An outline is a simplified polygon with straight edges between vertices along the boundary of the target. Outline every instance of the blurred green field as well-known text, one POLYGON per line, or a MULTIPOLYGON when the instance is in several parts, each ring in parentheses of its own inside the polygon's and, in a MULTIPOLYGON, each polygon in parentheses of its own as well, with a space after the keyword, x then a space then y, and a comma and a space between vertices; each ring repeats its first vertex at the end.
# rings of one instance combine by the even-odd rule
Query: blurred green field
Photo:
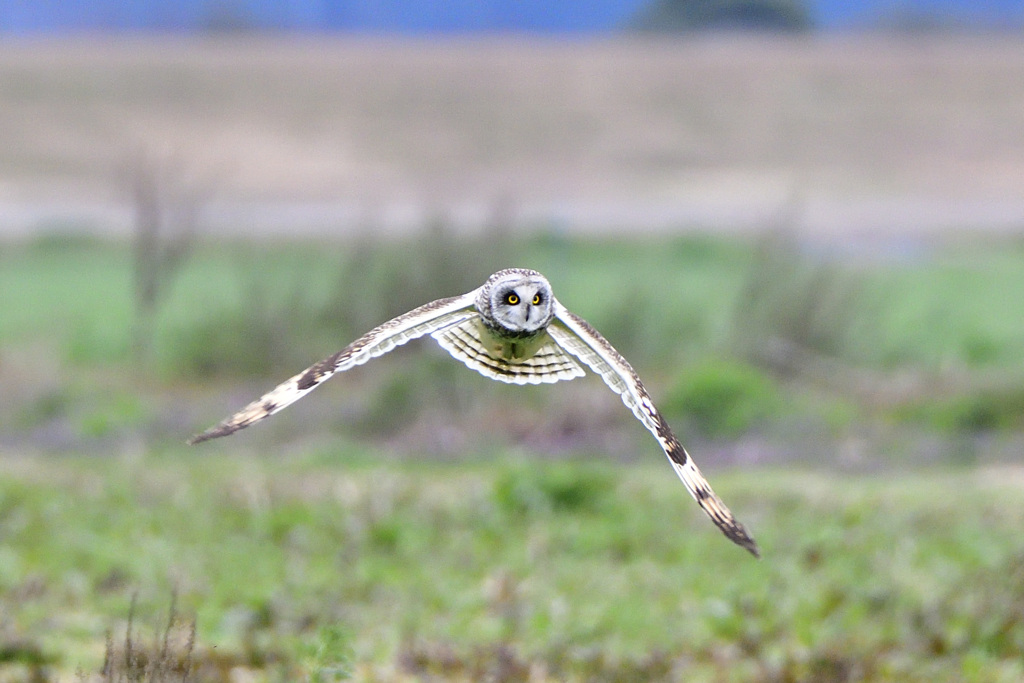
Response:
POLYGON ((354 680, 1018 681, 1024 674, 1024 540, 1024 477, 1018 458, 1024 411, 1021 371, 1024 348, 1024 246, 1016 242, 928 245, 846 252, 798 242, 782 233, 757 241, 683 237, 648 243, 574 240, 551 234, 518 241, 455 237, 439 229, 414 240, 377 243, 204 244, 163 281, 159 303, 148 318, 135 307, 132 252, 126 245, 55 237, 4 248, 0 261, 0 618, 0 680, 354 680), (492 271, 516 263, 548 274, 560 299, 597 326, 632 360, 716 489, 762 545, 765 558, 757 562, 725 540, 696 507, 648 436, 597 379, 535 391, 498 386, 421 347, 334 381, 330 390, 233 439, 186 450, 184 438, 384 319, 433 298, 470 290, 492 271), (792 433, 811 434, 802 458, 772 460, 792 433), (751 452, 758 466, 726 470, 722 452, 751 452), (1000 445, 1009 458, 977 458, 978 446, 1000 445), (895 428, 910 430, 905 443, 883 436, 895 428), (459 425, 476 440, 448 439, 459 425), (611 441, 587 440, 592 431, 613 434, 611 441))
MULTIPOLYGON (((6 357, 4 380, 24 392, 9 398, 11 427, 25 428, 64 416, 76 423, 76 431, 103 432, 104 421, 139 427, 162 409, 160 398, 171 388, 187 393, 221 387, 220 395, 257 391, 331 353, 376 324, 434 298, 470 291, 495 270, 514 264, 537 268, 550 278, 561 301, 588 319, 631 359, 673 420, 708 438, 734 438, 755 429, 808 420, 838 434, 870 419, 911 424, 948 434, 1024 429, 1024 246, 1015 241, 975 244, 894 243, 863 253, 798 243, 783 233, 755 241, 690 236, 651 242, 580 240, 549 235, 511 242, 498 236, 460 237, 439 229, 412 240, 356 243, 203 244, 179 269, 162 278, 161 294, 152 314, 142 314, 133 297, 133 253, 123 245, 55 237, 5 249, 0 262, 0 341, 6 357), (67 414, 84 400, 111 419, 67 414)), ((345 378, 363 391, 360 404, 377 406, 377 412, 415 410, 423 386, 454 386, 450 392, 475 395, 499 390, 428 354, 425 360, 383 359, 376 372, 345 378)), ((237 408, 229 398, 207 410, 237 408)), ((205 425, 167 424, 169 431, 205 425)))
MULTIPOLYGON (((353 324, 372 325, 422 300, 451 295, 479 285, 493 271, 513 264, 542 270, 552 280, 559 298, 596 322, 615 325, 621 316, 647 316, 637 320, 658 362, 706 353, 727 340, 739 311, 757 304, 776 306, 770 313, 791 312, 752 287, 775 288, 799 314, 833 315, 831 322, 843 322, 828 306, 842 306, 844 315, 872 314, 856 339, 842 339, 852 360, 877 367, 958 365, 970 369, 1007 369, 1017 366, 1024 351, 1024 317, 1020 311, 1024 284, 1024 243, 1005 239, 988 243, 936 245, 909 239, 862 252, 802 244, 782 237, 764 241, 689 236, 642 241, 539 237, 492 245, 489 236, 464 238, 441 231, 413 239, 343 245, 335 243, 288 242, 275 244, 205 243, 167 283, 168 292, 159 317, 157 347, 171 347, 190 326, 256 312, 269 317, 301 304, 307 311, 290 311, 295 316, 354 310, 364 317, 353 324), (428 282, 442 291, 407 291, 428 282)), ((16 345, 44 338, 68 361, 123 359, 129 350, 133 311, 132 252, 121 244, 57 236, 22 245, 6 245, 0 260, 0 344, 16 345)), ((355 331, 335 329, 336 319, 321 320, 336 344, 355 331)), ((159 348, 172 371, 180 371, 179 348, 159 348)), ((630 320, 620 324, 623 336, 640 336, 630 320)))
MULTIPOLYGON (((0 481, 0 648, 4 681, 70 680, 74 671, 100 672, 107 637, 112 638, 112 673, 87 680, 143 680, 119 652, 133 595, 135 649, 149 654, 159 649, 173 593, 178 597, 167 661, 182 662, 187 645, 179 636, 194 616, 196 629, 189 656, 192 680, 356 680, 1017 681, 1024 675, 1024 540, 1024 474, 1019 467, 946 471, 896 477, 837 476, 776 469, 713 476, 716 488, 755 533, 765 553, 758 562, 727 542, 697 509, 667 466, 657 461, 635 468, 584 461, 544 463, 507 454, 489 463, 451 465, 380 462, 366 449, 291 459, 203 456, 171 449, 135 459, 3 459, 0 481)), ((182 680, 178 663, 154 680, 182 680)))

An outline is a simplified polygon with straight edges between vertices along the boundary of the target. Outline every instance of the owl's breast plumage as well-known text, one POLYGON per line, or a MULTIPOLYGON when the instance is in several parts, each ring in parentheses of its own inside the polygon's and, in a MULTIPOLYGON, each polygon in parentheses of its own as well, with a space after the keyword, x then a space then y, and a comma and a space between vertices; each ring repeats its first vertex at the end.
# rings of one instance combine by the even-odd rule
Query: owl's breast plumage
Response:
POLYGON ((488 377, 509 383, 526 384, 550 383, 582 376, 584 371, 551 337, 545 329, 528 337, 508 338, 490 329, 481 318, 475 317, 452 326, 439 330, 432 335, 445 350, 469 367, 488 377))
POLYGON ((485 318, 481 317, 478 327, 481 344, 486 350, 487 354, 493 358, 515 363, 524 361, 532 357, 545 342, 547 337, 546 329, 532 331, 516 330, 509 329, 494 323, 489 323, 485 318))

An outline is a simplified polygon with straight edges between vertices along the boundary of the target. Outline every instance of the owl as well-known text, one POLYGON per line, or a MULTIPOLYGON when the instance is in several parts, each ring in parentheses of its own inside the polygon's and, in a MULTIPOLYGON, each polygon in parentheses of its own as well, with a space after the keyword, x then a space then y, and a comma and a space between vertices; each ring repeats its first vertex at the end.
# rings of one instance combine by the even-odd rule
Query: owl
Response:
POLYGON ((759 557, 757 544, 712 489, 658 410, 632 366, 601 334, 557 300, 546 277, 533 270, 512 268, 493 273, 481 287, 464 295, 433 301, 380 325, 341 350, 291 378, 224 421, 189 439, 190 444, 228 435, 286 408, 335 374, 364 363, 414 339, 428 334, 456 359, 489 378, 512 384, 537 384, 571 380, 585 375, 584 365, 600 376, 659 442, 673 468, 697 503, 729 539, 759 557))

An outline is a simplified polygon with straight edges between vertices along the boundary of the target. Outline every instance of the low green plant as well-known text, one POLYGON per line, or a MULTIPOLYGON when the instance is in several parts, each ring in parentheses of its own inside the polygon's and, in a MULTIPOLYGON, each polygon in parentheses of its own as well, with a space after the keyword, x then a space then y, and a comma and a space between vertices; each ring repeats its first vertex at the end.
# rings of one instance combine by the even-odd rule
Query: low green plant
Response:
POLYGON ((718 359, 698 363, 681 374, 679 379, 668 391, 660 406, 671 419, 684 419, 702 434, 713 438, 735 438, 780 415, 785 407, 785 390, 780 383, 756 367, 743 362, 718 359))
POLYGON ((974 434, 998 431, 1008 432, 1024 430, 1024 391, 1018 385, 984 389, 959 396, 924 400, 894 410, 897 418, 927 425, 944 433, 955 434, 974 434))
POLYGON ((313 683, 327 683, 350 679, 352 675, 352 659, 351 636, 343 625, 333 624, 321 628, 314 638, 312 638, 302 662, 302 667, 308 674, 308 679, 313 683))
POLYGON ((542 468, 521 466, 508 469, 494 482, 493 499, 500 510, 509 515, 527 515, 551 513, 574 513, 597 512, 606 506, 614 492, 613 480, 608 473, 596 468, 585 467, 570 462, 550 464, 542 468))

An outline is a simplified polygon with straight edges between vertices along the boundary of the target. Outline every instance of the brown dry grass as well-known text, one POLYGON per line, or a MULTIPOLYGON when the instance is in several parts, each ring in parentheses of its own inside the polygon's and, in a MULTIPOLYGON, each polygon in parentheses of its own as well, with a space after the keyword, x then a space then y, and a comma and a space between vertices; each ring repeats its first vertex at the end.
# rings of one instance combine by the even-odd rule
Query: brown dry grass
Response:
POLYGON ((991 207, 1019 201, 1024 170, 1024 41, 1010 37, 876 38, 711 38, 672 42, 472 40, 439 42, 372 39, 93 40, 6 42, 0 52, 0 199, 118 199, 112 169, 137 146, 175 151, 199 173, 222 178, 217 197, 233 201, 346 202, 365 207, 424 205, 440 212, 459 202, 559 205, 709 203, 722 207, 738 201, 766 211, 795 195, 810 203, 937 200, 991 207))

